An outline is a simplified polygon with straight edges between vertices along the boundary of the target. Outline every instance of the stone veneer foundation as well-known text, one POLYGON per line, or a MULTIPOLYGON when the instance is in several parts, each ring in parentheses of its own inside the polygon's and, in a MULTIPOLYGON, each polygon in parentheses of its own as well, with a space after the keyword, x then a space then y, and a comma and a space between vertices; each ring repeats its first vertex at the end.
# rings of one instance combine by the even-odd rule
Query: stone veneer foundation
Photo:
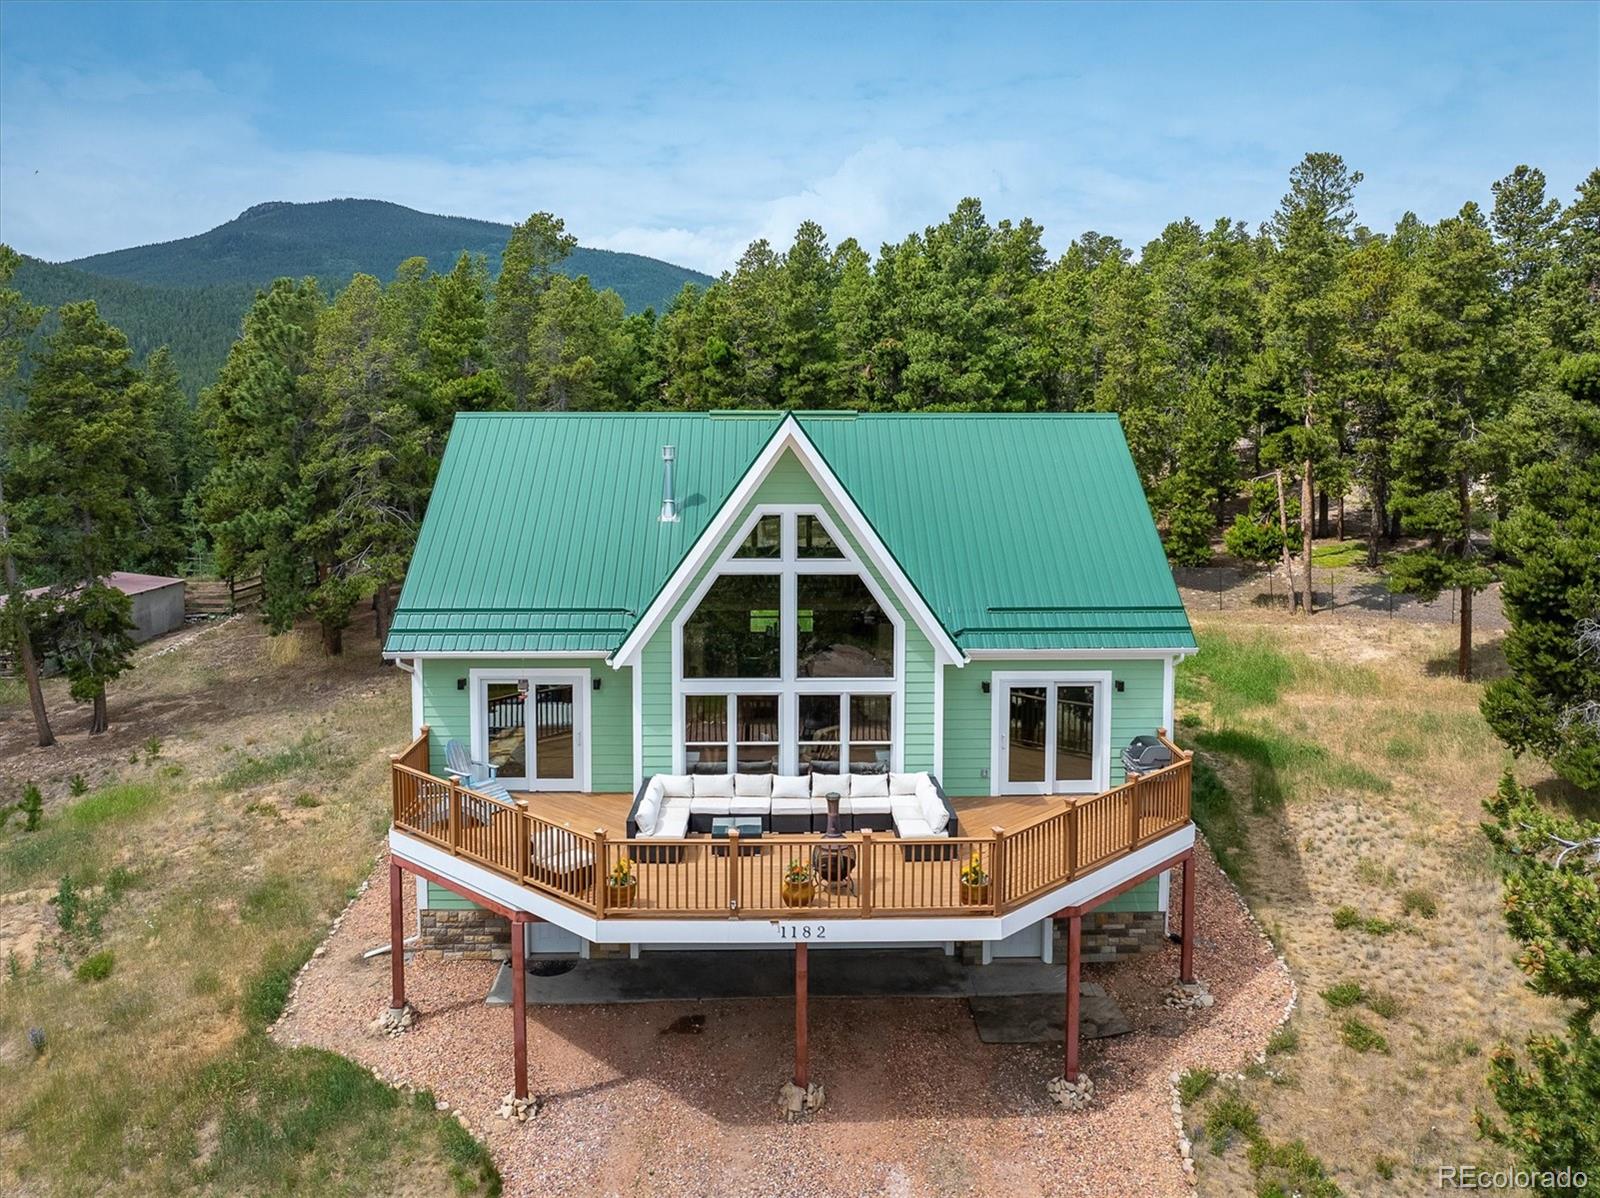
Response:
POLYGON ((419 955, 461 960, 506 960, 510 954, 510 921, 494 912, 482 909, 425 909, 419 912, 419 936, 417 951, 419 955))
MULTIPOLYGON (((1104 963, 1122 959, 1161 945, 1166 933, 1166 919, 1164 912, 1092 912, 1082 917, 1082 961, 1104 963)), ((1055 961, 1064 961, 1066 957, 1066 924, 1057 920, 1053 953, 1055 961)))

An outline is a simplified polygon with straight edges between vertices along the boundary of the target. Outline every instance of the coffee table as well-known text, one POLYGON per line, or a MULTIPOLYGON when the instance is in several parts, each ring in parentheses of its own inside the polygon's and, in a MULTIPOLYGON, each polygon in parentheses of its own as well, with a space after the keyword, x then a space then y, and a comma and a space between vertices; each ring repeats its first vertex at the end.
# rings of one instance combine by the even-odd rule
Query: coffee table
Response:
POLYGON ((762 851, 760 845, 748 842, 759 841, 763 834, 762 823, 759 816, 713 817, 711 836, 716 843, 712 846, 713 855, 721 857, 726 857, 729 832, 736 829, 741 843, 740 855, 756 855, 762 851))

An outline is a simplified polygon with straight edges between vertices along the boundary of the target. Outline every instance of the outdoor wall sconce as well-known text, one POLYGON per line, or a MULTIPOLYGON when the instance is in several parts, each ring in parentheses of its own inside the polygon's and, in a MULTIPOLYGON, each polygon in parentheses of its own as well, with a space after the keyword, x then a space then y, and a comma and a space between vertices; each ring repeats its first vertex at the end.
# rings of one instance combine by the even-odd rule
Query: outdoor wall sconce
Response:
POLYGON ((456 690, 465 690, 467 685, 467 678, 458 678, 456 681, 456 690))
POLYGON ((1125 684, 1124 680, 1119 679, 1114 682, 1115 690, 1118 693, 1123 693, 1125 689, 1125 684))
POLYGON ((981 683, 981 691, 986 694, 991 693, 991 684, 988 680, 981 683))
POLYGON ((592 679, 592 689, 595 691, 600 691, 602 684, 602 680, 599 676, 592 679))

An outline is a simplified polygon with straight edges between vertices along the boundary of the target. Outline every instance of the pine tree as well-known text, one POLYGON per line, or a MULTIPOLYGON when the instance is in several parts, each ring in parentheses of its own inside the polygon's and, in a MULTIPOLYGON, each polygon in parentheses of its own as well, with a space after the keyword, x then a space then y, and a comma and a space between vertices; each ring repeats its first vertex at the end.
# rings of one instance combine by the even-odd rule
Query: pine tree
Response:
POLYGON ((200 489, 200 514, 214 544, 218 571, 229 579, 260 574, 264 585, 264 616, 273 634, 287 630, 306 609, 307 596, 316 572, 296 537, 307 510, 299 466, 310 443, 315 421, 312 399, 301 383, 311 364, 318 317, 325 304, 315 282, 279 279, 257 297, 215 385, 201 396, 201 418, 214 461, 200 489))
POLYGON ((540 211, 514 227, 502 256, 490 318, 490 341, 495 365, 513 410, 526 411, 532 406, 533 380, 531 375, 532 335, 544 294, 550 288, 558 267, 577 245, 577 238, 565 232, 562 219, 540 211))
POLYGON ((1397 315, 1405 389, 1392 455, 1393 504, 1412 533, 1427 538, 1424 546, 1395 555, 1391 562, 1390 590, 1431 599, 1452 588, 1460 593, 1459 675, 1471 677, 1472 596, 1493 581, 1472 540, 1474 493, 1492 471, 1492 439, 1483 435, 1505 411, 1505 388, 1498 357, 1503 299, 1497 280, 1498 258, 1482 213, 1470 202, 1458 216, 1441 221, 1419 252, 1397 315))
POLYGON ((59 330, 49 338, 26 387, 27 403, 16 419, 13 458, 14 513, 37 549, 36 564, 51 586, 53 648, 69 676, 73 697, 93 703, 90 732, 97 735, 109 728, 105 686, 131 666, 130 605, 126 596, 106 586, 103 580, 134 552, 138 531, 133 483, 139 471, 138 423, 133 394, 138 379, 125 335, 101 319, 93 301, 63 306, 59 330))
MULTIPOLYGON (((11 468, 10 408, 0 410, 0 581, 4 587, 5 605, 0 611, 0 642, 13 647, 22 668, 39 746, 48 747, 55 743, 42 691, 38 660, 34 650, 34 623, 30 618, 17 564, 19 553, 19 529, 14 527, 8 502, 7 476, 11 468)), ((21 257, 11 247, 0 242, 0 398, 8 394, 16 376, 26 342, 43 317, 43 310, 27 303, 18 291, 7 286, 21 257)))
POLYGON ((785 254, 779 271, 775 356, 778 373, 780 402, 786 407, 816 409, 832 406, 837 372, 837 338, 833 324, 832 298, 837 282, 834 262, 822 228, 809 220, 798 228, 793 244, 785 254))
POLYGON ((130 565, 156 573, 171 573, 181 569, 190 537, 183 505, 193 483, 190 474, 194 440, 193 411, 169 351, 163 346, 152 352, 132 390, 138 454, 132 483, 139 538, 130 565))
POLYGON ((498 410, 507 399, 499 376, 491 363, 488 345, 489 317, 486 268, 482 260, 463 252, 450 273, 439 278, 433 303, 420 332, 430 384, 430 422, 440 449, 456 412, 498 410))
POLYGON ((1313 498, 1318 470, 1328 465, 1338 450, 1337 412, 1341 361, 1341 321, 1336 298, 1336 287, 1355 217, 1351 201, 1362 174, 1348 171, 1340 155, 1311 152, 1291 171, 1290 186, 1270 224, 1276 248, 1267 300, 1267 345, 1274 369, 1282 379, 1285 414, 1291 422, 1285 432, 1285 448, 1300 465, 1302 566, 1305 572, 1303 600, 1307 613, 1315 609, 1312 581, 1313 498))
POLYGON ((1501 558, 1502 602, 1511 626, 1504 643, 1509 674, 1490 683, 1481 706, 1490 725, 1515 753, 1537 752, 1576 786, 1600 793, 1600 637, 1585 638, 1585 630, 1600 627, 1600 353, 1570 357, 1559 372, 1560 389, 1537 404, 1542 429, 1548 436, 1539 458, 1513 473, 1511 515, 1494 527, 1494 545, 1501 558))

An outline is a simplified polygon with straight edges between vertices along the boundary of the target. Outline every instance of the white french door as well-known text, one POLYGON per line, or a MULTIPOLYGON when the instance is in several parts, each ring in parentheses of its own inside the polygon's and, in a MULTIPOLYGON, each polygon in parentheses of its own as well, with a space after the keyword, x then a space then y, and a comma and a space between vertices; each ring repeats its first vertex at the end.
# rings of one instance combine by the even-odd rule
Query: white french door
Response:
POLYGON ((1101 672, 1060 674, 1039 672, 994 676, 991 682, 995 744, 992 768, 998 794, 1047 794, 1096 793, 1107 788, 1109 771, 1110 676, 1101 672))
POLYGON ((496 766, 498 779, 513 790, 588 790, 589 719, 588 704, 589 678, 587 671, 487 669, 471 671, 472 705, 471 719, 473 759, 496 766))

